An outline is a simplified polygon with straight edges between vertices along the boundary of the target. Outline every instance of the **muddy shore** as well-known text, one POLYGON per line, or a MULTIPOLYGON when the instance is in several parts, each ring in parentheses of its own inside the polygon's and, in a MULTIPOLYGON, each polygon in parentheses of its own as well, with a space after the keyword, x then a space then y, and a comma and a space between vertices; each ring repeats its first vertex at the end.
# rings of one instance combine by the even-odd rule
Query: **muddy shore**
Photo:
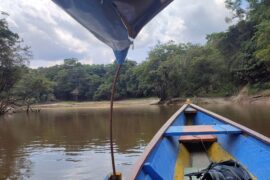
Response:
MULTIPOLYGON (((211 104, 220 104, 227 105, 232 104, 245 105, 249 104, 266 105, 270 105, 270 91, 265 91, 255 94, 251 95, 247 88, 243 88, 236 96, 226 97, 204 97, 176 98, 172 98, 161 102, 158 98, 153 98, 131 99, 125 100, 115 101, 114 106, 116 108, 130 106, 136 106, 159 105, 181 105, 185 103, 187 99, 190 99, 192 103, 200 105, 211 104)), ((109 108, 110 102, 108 101, 93 101, 83 102, 67 101, 62 102, 56 102, 41 104, 31 105, 33 111, 39 111, 43 109, 56 108, 109 108)), ((24 111, 24 107, 19 107, 18 109, 14 109, 10 112, 13 113, 24 111)))
MULTIPOLYGON (((188 99, 190 99, 192 103, 200 105, 209 104, 222 104, 226 105, 233 104, 237 104, 241 105, 248 104, 253 104, 270 105, 270 97, 260 96, 259 95, 255 96, 245 96, 241 95, 241 96, 237 95, 239 96, 225 97, 214 97, 216 98, 208 97, 193 97, 188 99)), ((130 106, 137 106, 158 105, 181 105, 185 103, 187 99, 188 98, 172 98, 172 99, 160 102, 158 98, 144 98, 142 99, 133 99, 127 100, 115 101, 114 107, 116 108, 130 106)), ((33 105, 32 108, 35 109, 61 108, 109 108, 109 101, 94 101, 92 102, 59 102, 44 104, 33 105)))
MULTIPOLYGON (((40 109, 57 108, 109 108, 110 102, 108 101, 97 101, 79 102, 70 101, 67 101, 63 102, 59 102, 44 104, 33 105, 32 107, 36 109, 40 109)), ((129 106, 141 106, 155 104, 159 102, 159 99, 157 98, 144 98, 140 99, 132 99, 117 101, 114 102, 114 106, 115 108, 129 106)))

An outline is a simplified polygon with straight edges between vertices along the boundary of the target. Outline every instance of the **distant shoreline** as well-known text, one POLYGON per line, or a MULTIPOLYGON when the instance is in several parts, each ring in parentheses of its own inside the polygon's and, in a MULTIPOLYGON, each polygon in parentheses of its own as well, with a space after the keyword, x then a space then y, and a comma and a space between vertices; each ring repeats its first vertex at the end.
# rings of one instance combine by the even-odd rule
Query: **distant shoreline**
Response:
MULTIPOLYGON (((204 104, 225 104, 223 105, 230 104, 237 104, 241 105, 250 104, 270 105, 270 97, 259 96, 259 95, 257 96, 252 96, 244 97, 240 96, 222 97, 196 97, 190 98, 190 99, 192 103, 201 105, 204 104)), ((183 98, 172 98, 172 99, 159 102, 156 104, 163 105, 183 104, 184 104, 186 100, 183 98)))
MULTIPOLYGON (((225 97, 196 97, 190 98, 190 99, 192 103, 201 105, 206 104, 221 104, 225 105, 234 104, 244 105, 247 104, 251 104, 270 105, 270 97, 266 97, 258 95, 256 96, 249 96, 237 95, 239 96, 225 97)), ((33 105, 32 108, 35 109, 42 109, 63 108, 95 108, 99 109, 104 108, 109 108, 110 102, 108 101, 91 101, 81 102, 69 101, 66 101, 62 102, 56 102, 52 103, 42 104, 33 105)), ((138 99, 131 99, 115 101, 114 106, 115 108, 131 106, 136 106, 161 105, 179 105, 179 106, 185 103, 187 98, 174 98, 160 102, 158 98, 140 98, 138 99)))
MULTIPOLYGON (((189 98, 192 103, 200 105, 215 104, 224 105, 228 105, 232 104, 237 105, 246 105, 250 104, 263 105, 270 105, 270 94, 263 94, 249 95, 244 88, 237 96, 225 97, 193 97, 189 98)), ((43 109, 69 108, 78 108, 101 109, 108 109, 110 105, 110 101, 87 101, 83 102, 69 101, 58 101, 60 102, 55 102, 40 104, 35 104, 31 106, 33 112, 38 112, 43 109)), ((188 98, 172 98, 164 101, 160 101, 156 96, 151 98, 144 98, 128 99, 115 101, 114 106, 115 108, 132 107, 143 107, 151 105, 161 105, 159 106, 168 105, 176 105, 180 106, 184 104, 188 98)), ((9 114, 25 111, 25 107, 18 107, 11 109, 13 110, 7 113, 9 114)))
MULTIPOLYGON (((41 104, 32 105, 32 108, 37 109, 41 109, 60 108, 109 108, 110 104, 110 101, 87 101, 83 102, 69 101, 65 101, 61 102, 57 102, 41 104)), ((130 99, 115 101, 114 103, 114 107, 116 108, 120 107, 133 106, 138 106, 155 104, 160 101, 159 100, 158 98, 140 98, 138 99, 130 99)))

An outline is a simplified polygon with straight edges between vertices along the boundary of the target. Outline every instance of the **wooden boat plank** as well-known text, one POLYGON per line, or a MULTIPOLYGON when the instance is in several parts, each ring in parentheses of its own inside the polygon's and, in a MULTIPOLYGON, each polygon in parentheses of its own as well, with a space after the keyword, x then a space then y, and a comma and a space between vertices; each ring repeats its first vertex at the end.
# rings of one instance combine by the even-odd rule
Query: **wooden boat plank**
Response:
POLYGON ((180 136, 179 141, 181 143, 188 143, 203 142, 215 142, 217 141, 217 137, 213 135, 187 135, 183 136, 180 136))
POLYGON ((173 136, 190 135, 194 135, 213 134, 238 134, 242 132, 241 130, 237 128, 230 125, 197 125, 195 126, 173 126, 169 127, 167 131, 164 134, 164 136, 173 136))
MULTIPOLYGON (((214 126, 208 125, 190 125, 188 126, 182 126, 181 129, 183 129, 183 132, 198 132, 196 133, 205 132, 213 132, 217 131, 212 127, 214 126)), ((178 127, 174 127, 177 128, 178 130, 178 127)))

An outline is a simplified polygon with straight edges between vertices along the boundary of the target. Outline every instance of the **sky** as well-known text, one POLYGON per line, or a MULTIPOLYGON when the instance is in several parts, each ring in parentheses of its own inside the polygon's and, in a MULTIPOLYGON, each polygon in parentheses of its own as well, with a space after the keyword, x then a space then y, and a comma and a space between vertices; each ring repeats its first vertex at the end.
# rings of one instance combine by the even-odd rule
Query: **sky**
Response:
MULTIPOLYGON (((51 66, 63 63, 63 59, 68 58, 77 58, 82 64, 107 64, 114 61, 114 56, 112 50, 106 45, 99 41, 88 31, 74 20, 50 0, 0 0, 0 11, 8 12, 9 16, 7 18, 10 28, 21 37, 26 45, 30 46, 33 56, 30 62, 30 67, 34 68, 51 66)), ((185 43, 189 42, 202 44, 206 42, 205 36, 214 32, 220 32, 226 30, 230 24, 225 23, 225 18, 231 16, 230 11, 225 8, 224 0, 174 0, 172 3, 146 25, 134 41, 134 48, 129 51, 128 58, 136 61, 139 63, 146 59, 149 51, 159 42, 165 43, 172 40, 178 43, 185 43)))

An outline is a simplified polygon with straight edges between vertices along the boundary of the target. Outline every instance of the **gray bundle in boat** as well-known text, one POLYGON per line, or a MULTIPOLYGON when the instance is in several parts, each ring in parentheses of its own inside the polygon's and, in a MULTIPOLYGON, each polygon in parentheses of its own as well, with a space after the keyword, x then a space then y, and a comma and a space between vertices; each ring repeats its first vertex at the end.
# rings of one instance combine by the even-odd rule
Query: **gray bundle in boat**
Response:
POLYGON ((238 163, 232 160, 227 160, 229 161, 225 161, 217 163, 213 163, 213 162, 205 169, 199 172, 189 173, 190 174, 185 174, 185 176, 188 176, 191 180, 193 175, 194 176, 203 180, 252 180, 252 179, 248 172, 238 163))

